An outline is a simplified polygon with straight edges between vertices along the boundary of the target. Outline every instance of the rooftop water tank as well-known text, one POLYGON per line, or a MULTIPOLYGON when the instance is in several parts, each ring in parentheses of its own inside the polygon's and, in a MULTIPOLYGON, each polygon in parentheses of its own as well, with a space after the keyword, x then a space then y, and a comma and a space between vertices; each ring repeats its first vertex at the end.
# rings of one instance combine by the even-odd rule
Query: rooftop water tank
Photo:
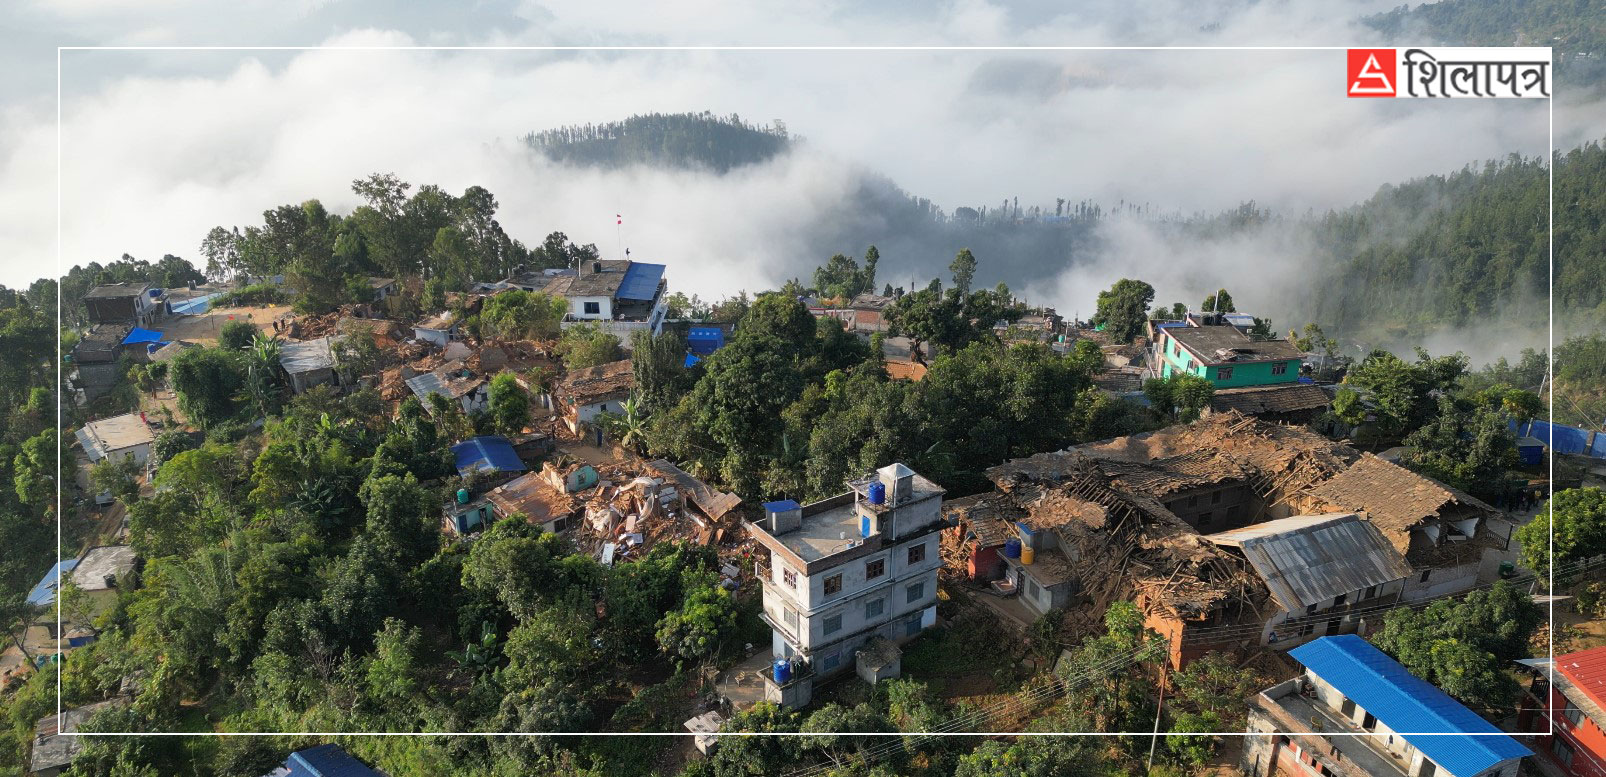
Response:
POLYGON ((1017 559, 1021 556, 1021 543, 1019 539, 1009 539, 1004 543, 1003 552, 1006 558, 1017 559))
POLYGON ((790 681, 792 668, 789 660, 784 658, 778 658, 773 661, 773 677, 775 682, 780 685, 784 685, 790 681))
POLYGON ((885 504, 886 488, 884 484, 878 480, 869 483, 868 492, 868 499, 871 504, 879 506, 885 504))
POLYGON ((469 491, 465 488, 461 488, 456 492, 457 504, 469 504, 469 491))

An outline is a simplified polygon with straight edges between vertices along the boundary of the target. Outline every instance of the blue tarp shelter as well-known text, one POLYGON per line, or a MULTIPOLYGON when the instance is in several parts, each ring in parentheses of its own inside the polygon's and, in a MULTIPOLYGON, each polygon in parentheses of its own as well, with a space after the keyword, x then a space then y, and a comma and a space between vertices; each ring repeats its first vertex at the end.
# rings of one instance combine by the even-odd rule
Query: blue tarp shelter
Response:
POLYGON ((1594 432, 1587 430, 1540 420, 1535 420, 1523 424, 1511 423, 1510 427, 1515 435, 1535 438, 1558 453, 1589 456, 1606 459, 1606 432, 1594 432))
POLYGON ((76 559, 58 561, 30 591, 26 601, 31 605, 41 607, 52 605, 55 600, 55 595, 58 588, 61 574, 72 571, 79 563, 76 559))
POLYGON ((383 777, 382 773, 368 767, 334 744, 325 744, 292 753, 285 765, 289 770, 288 777, 383 777))
POLYGON ((465 476, 476 471, 507 472, 520 472, 528 470, 515 451, 513 445, 507 438, 496 435, 476 437, 451 447, 459 474, 465 476))
POLYGON ((123 345, 154 343, 162 342, 162 333, 155 331, 136 327, 126 336, 122 342, 123 345))
POLYGON ((725 335, 723 329, 716 327, 691 327, 688 333, 688 343, 691 353, 701 356, 707 356, 725 345, 725 335))
POLYGON ((688 353, 685 358, 683 365, 684 368, 689 368, 700 362, 702 359, 694 353, 688 353))
POLYGON ((1499 763, 1531 755, 1530 751, 1499 729, 1434 686, 1410 674, 1403 666, 1357 635, 1323 637, 1289 651, 1289 655, 1401 737, 1445 771, 1457 775, 1476 775, 1499 763))

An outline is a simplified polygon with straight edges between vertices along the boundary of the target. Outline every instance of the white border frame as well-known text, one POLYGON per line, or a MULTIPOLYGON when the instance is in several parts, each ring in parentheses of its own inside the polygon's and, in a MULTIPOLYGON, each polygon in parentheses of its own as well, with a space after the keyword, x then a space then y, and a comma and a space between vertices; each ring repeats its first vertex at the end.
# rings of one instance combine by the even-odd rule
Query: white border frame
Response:
MULTIPOLYGON (((61 330, 63 309, 59 281, 66 269, 62 252, 62 52, 69 51, 568 51, 654 52, 659 51, 800 51, 805 52, 916 51, 986 52, 997 51, 1061 52, 1066 51, 1347 51, 1352 48, 1408 48, 1403 46, 1023 46, 979 45, 856 46, 852 45, 795 46, 700 45, 550 46, 497 45, 493 46, 426 45, 408 46, 283 46, 177 45, 169 46, 58 46, 56 66, 57 182, 56 190, 57 316, 57 396, 63 386, 61 330)), ((69 732, 58 736, 93 737, 99 736, 200 737, 262 736, 377 737, 695 737, 693 732, 286 732, 69 732)), ((1533 46, 1548 52, 1551 96, 1542 98, 1549 103, 1547 152, 1548 316, 1547 367, 1549 422, 1554 425, 1554 358, 1555 336, 1554 305, 1555 256, 1554 233, 1554 178, 1557 159, 1554 144, 1555 66, 1552 46, 1533 46)), ((1149 737, 1156 742, 1160 732, 915 732, 853 733, 865 737, 953 737, 1116 736, 1149 737)), ((58 731, 64 719, 61 677, 63 660, 61 601, 56 596, 57 650, 55 664, 58 731)), ((1527 734, 1495 733, 1394 732, 1401 736, 1553 736, 1555 731, 1554 713, 1549 715, 1550 731, 1527 734)), ((61 457, 57 455, 57 558, 61 555, 63 491, 61 457)), ((1548 601, 1550 682, 1554 685, 1555 659, 1554 600, 1548 601)), ((731 732, 700 736, 818 736, 819 732, 731 732)), ((1554 590, 1554 525, 1551 505, 1549 541, 1550 564, 1548 590, 1554 590)), ((1194 736, 1249 737, 1283 732, 1192 732, 1194 736)), ((1547 441, 1549 480, 1555 482, 1554 430, 1547 441)), ((1367 732, 1323 732, 1323 736, 1378 736, 1367 732)), ((64 429, 61 401, 57 402, 57 440, 64 429)), ((808 771, 809 767, 800 767, 792 772, 808 771)))

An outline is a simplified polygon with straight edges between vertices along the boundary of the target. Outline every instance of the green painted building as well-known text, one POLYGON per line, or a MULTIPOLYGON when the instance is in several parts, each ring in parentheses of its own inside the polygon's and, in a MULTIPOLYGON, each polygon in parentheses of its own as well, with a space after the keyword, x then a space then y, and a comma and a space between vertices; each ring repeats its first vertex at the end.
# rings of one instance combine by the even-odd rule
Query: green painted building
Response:
POLYGON ((1193 326, 1176 325, 1157 328, 1154 347, 1156 372, 1163 378, 1184 372, 1209 379, 1219 388, 1262 386, 1297 382, 1303 353, 1286 340, 1254 340, 1232 326, 1193 326))

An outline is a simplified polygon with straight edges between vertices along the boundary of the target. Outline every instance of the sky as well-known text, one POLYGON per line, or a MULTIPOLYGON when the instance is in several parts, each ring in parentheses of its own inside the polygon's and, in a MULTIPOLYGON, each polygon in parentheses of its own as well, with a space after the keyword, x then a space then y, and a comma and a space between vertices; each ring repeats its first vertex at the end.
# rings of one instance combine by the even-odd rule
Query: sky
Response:
MULTIPOLYGON (((545 3, 485 0, 452 7, 362 0, 243 1, 224 8, 197 0, 24 0, 0 32, 0 64, 16 75, 0 84, 0 281, 16 287, 75 264, 168 254, 198 260, 200 240, 212 226, 258 223, 264 209, 316 197, 337 213, 356 205, 349 182, 378 171, 453 191, 480 184, 498 196, 503 227, 530 245, 551 231, 669 265, 671 285, 709 297, 774 286, 825 261, 800 247, 870 171, 948 210, 1018 197, 1023 206, 1063 199, 1149 203, 1166 212, 1216 212, 1251 199, 1284 215, 1319 212, 1367 198, 1381 185, 1512 153, 1544 154, 1550 106, 1540 100, 1346 100, 1342 51, 389 51, 410 46, 1351 45, 1377 42, 1353 21, 1396 1, 1332 3, 1157 2, 1012 3, 960 0, 911 8, 892 2, 545 3), (534 159, 517 140, 530 131, 644 113, 704 110, 765 124, 777 119, 806 140, 788 155, 725 175, 655 170, 575 171, 534 159), (60 262, 57 266, 57 46, 332 46, 346 50, 254 51, 61 51, 60 262)), ((1023 290, 1036 300, 1084 309, 1113 273, 1147 271, 1163 299, 1196 293, 1178 248, 1132 225, 1115 227, 1099 260, 1045 269, 1023 290)), ((1247 285, 1302 272, 1296 245, 1217 246, 1198 260, 1247 285)), ((1558 101, 1557 147, 1606 135, 1606 112, 1596 103, 1558 101)), ((889 257, 890 265, 941 274, 949 257, 889 257)))

